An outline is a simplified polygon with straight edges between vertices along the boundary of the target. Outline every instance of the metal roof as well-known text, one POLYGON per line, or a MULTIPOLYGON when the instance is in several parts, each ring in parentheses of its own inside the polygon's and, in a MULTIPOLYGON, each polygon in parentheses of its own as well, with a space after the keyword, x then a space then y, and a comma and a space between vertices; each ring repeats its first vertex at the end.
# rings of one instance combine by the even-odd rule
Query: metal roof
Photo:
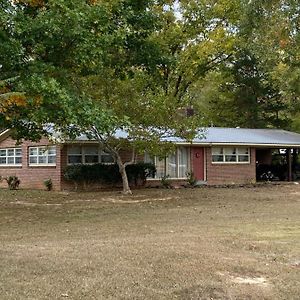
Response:
MULTIPOLYGON (((199 145, 249 145, 258 146, 281 147, 300 147, 300 134, 288 131, 277 129, 258 129, 236 128, 208 127, 210 128, 203 128, 199 130, 199 134, 193 139, 192 144, 199 145)), ((181 144, 190 144, 190 142, 180 138, 170 136, 162 139, 165 141, 181 144)), ((126 138, 128 135, 126 131, 118 130, 116 133, 116 138, 126 138)), ((88 139, 83 135, 78 138, 77 141, 85 141, 88 139)))
POLYGON ((231 144, 243 145, 272 146, 284 146, 289 147, 296 146, 300 146, 300 134, 288 131, 276 129, 257 129, 235 128, 227 128, 212 127, 206 128, 203 132, 204 136, 199 138, 197 136, 193 141, 193 143, 198 144, 210 144, 214 145, 231 144))
MULTIPOLYGON (((199 129, 199 134, 193 139, 192 144, 198 145, 240 145, 276 147, 291 147, 300 148, 300 134, 288 131, 277 129, 257 129, 235 128, 207 127, 209 128, 205 128, 199 129)), ((163 137, 162 140, 179 144, 191 144, 189 141, 173 136, 163 137)), ((128 134, 126 131, 121 130, 117 130, 115 136, 117 138, 127 138, 128 134)), ((86 135, 81 135, 74 141, 83 143, 86 142, 93 142, 89 140, 86 135)), ((59 134, 53 133, 54 137, 58 137, 57 142, 75 142, 73 141, 59 141, 59 134)), ((8 133, 8 130, 0 134, 0 139, 5 137, 8 133)))

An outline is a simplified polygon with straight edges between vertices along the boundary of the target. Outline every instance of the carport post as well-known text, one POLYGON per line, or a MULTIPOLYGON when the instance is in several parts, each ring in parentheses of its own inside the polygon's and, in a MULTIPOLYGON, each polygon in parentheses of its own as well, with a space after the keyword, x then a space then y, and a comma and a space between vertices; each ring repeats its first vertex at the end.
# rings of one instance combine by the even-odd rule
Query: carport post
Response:
POLYGON ((290 181, 291 183, 292 179, 292 160, 291 153, 291 149, 287 149, 287 155, 288 171, 288 181, 290 181))

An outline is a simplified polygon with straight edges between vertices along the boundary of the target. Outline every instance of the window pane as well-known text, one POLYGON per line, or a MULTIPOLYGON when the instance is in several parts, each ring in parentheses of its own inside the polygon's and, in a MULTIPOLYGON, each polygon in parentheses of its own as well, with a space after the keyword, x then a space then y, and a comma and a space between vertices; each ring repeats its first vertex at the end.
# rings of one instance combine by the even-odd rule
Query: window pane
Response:
POLYGON ((38 163, 41 164, 46 164, 47 162, 47 157, 45 156, 39 156, 38 159, 38 163))
POLYGON ((154 158, 152 157, 146 152, 144 158, 144 162, 147 163, 154 163, 154 158))
POLYGON ((8 149, 7 151, 7 155, 10 156, 14 156, 14 149, 8 149))
POLYGON ((31 148, 29 149, 29 153, 30 157, 32 155, 37 155, 37 148, 31 148))
POLYGON ((38 150, 38 154, 41 156, 45 156, 46 155, 46 151, 47 151, 45 147, 39 147, 38 150))
POLYGON ((188 148, 178 148, 178 161, 179 175, 178 173, 179 178, 183 178, 186 177, 186 174, 188 170, 188 160, 189 154, 188 156, 189 150, 188 148))
POLYGON ((29 158, 29 163, 32 164, 36 164, 37 162, 37 157, 35 156, 33 156, 29 158))
POLYGON ((247 155, 239 155, 238 157, 238 161, 241 162, 249 162, 249 156, 247 155))
POLYGON ((69 147, 68 148, 68 154, 75 154, 79 155, 77 154, 82 154, 82 148, 79 146, 71 146, 69 147))
POLYGON ((48 156, 48 163, 51 164, 55 164, 56 162, 56 156, 48 156))
POLYGON ((238 148, 238 153, 244 155, 245 155, 249 154, 249 148, 238 148))
POLYGON ((236 162, 236 155, 225 155, 225 162, 236 162))
POLYGON ((167 175, 168 175, 172 178, 176 178, 177 176, 177 168, 176 159, 176 155, 175 153, 170 155, 169 154, 167 161, 167 175))
POLYGON ((99 162, 99 158, 98 155, 85 155, 85 163, 97 163, 99 162))
POLYGON ((0 157, 0 164, 6 164, 6 157, 0 157))
POLYGON ((215 155, 219 155, 223 154, 223 148, 212 148, 212 154, 215 155))
POLYGON ((74 155, 69 155, 68 158, 68 163, 71 164, 81 164, 82 162, 82 158, 81 154, 80 156, 76 155, 78 156, 74 155))
POLYGON ((5 149, 1 149, 3 150, 0 150, 0 156, 4 156, 5 158, 6 154, 6 150, 5 149))
POLYGON ((17 164, 21 164, 22 162, 22 157, 16 157, 15 160, 16 165, 17 164))
POLYGON ((22 149, 18 148, 16 149, 15 150, 15 155, 18 156, 22 156, 22 149))
POLYGON ((156 162, 156 170, 157 168, 156 177, 159 178, 163 178, 161 177, 165 176, 165 159, 159 160, 157 157, 156 162))
POLYGON ((113 157, 111 155, 107 154, 103 155, 101 155, 101 162, 104 163, 113 163, 114 161, 113 157))
POLYGON ((14 157, 8 157, 7 159, 7 163, 10 164, 14 164, 14 157))
POLYGON ((212 157, 212 161, 215 162, 223 162, 223 155, 213 155, 212 157))
POLYGON ((224 148, 225 155, 226 154, 231 155, 232 154, 236 154, 236 148, 224 148))
POLYGON ((97 146, 87 146, 85 147, 84 148, 84 153, 87 154, 95 154, 95 155, 99 153, 99 150, 97 146))
POLYGON ((56 147, 54 146, 52 146, 48 148, 48 155, 56 155, 56 147))

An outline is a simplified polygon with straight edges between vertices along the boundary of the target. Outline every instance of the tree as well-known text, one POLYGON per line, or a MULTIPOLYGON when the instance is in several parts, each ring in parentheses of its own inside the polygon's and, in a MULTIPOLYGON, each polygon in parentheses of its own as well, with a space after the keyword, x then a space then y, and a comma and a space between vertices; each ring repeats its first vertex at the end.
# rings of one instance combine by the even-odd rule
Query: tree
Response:
POLYGON ((299 112, 299 87, 296 83, 299 78, 299 59, 296 53, 299 53, 299 6, 296 1, 287 0, 285 1, 240 1, 239 14, 234 30, 236 34, 232 55, 226 60, 193 85, 191 93, 197 109, 204 112, 204 117, 208 123, 219 126, 264 127, 271 127, 289 129, 296 129, 299 112))
POLYGON ((195 88, 194 97, 200 110, 205 110, 205 118, 215 126, 224 126, 254 128, 275 127, 284 127, 288 125, 287 105, 281 96, 277 87, 272 84, 272 81, 261 65, 256 59, 254 55, 245 50, 239 50, 217 71, 211 72, 204 81, 195 88))
POLYGON ((300 36, 299 31, 300 9, 298 1, 292 0, 276 1, 253 1, 245 7, 243 17, 243 26, 241 32, 242 41, 244 45, 247 45, 247 49, 255 56, 273 88, 278 91, 277 103, 269 105, 269 109, 273 109, 278 110, 278 114, 285 116, 288 122, 276 124, 278 126, 288 129, 297 129, 293 125, 295 119, 299 113, 299 101, 300 91, 296 82, 300 80, 299 65, 299 56, 300 36))
POLYGON ((284 126, 285 115, 296 116, 299 111, 291 109, 293 103, 298 107, 298 53, 295 49, 299 49, 299 7, 295 1, 190 0, 172 1, 145 0, 141 1, 125 0, 96 1, 73 0, 25 0, 13 1, 1 1, 0 24, 0 41, 3 46, 0 50, 1 90, 0 117, 1 127, 14 128, 16 137, 36 140, 47 133, 44 126, 50 123, 63 134, 73 137, 82 132, 87 133, 114 156, 123 178, 124 193, 130 193, 126 173, 126 166, 134 161, 136 153, 146 150, 163 155, 172 149, 171 145, 163 143, 164 137, 171 134, 190 140, 195 133, 197 127, 204 124, 203 112, 207 112, 206 124, 213 123, 236 126, 284 126), (125 147, 132 151, 132 160, 123 162, 119 150, 125 147), (187 118, 183 112, 187 107, 195 109, 195 116, 187 118), (128 134, 121 139, 115 138, 117 130, 125 130, 128 134), (240 109, 248 114, 244 117, 240 109))
POLYGON ((77 0, 72 2, 63 0, 55 1, 18 1, 4 13, 6 27, 5 34, 18 42, 21 59, 17 66, 5 66, 6 74, 17 73, 19 79, 14 87, 16 92, 23 92, 27 100, 20 115, 14 115, 15 109, 9 115, 5 111, 6 125, 17 129, 18 137, 36 138, 45 132, 44 123, 52 123, 64 133, 73 136, 81 130, 97 139, 115 157, 122 175, 125 193, 130 193, 126 176, 125 167, 129 162, 122 162, 118 151, 122 147, 127 146, 132 149, 134 159, 135 151, 151 150, 169 150, 171 146, 160 142, 166 134, 178 135, 190 140, 196 127, 195 118, 186 118, 182 111, 186 106, 190 106, 189 90, 193 83, 230 56, 234 35, 229 31, 232 15, 226 16, 225 2, 215 5, 208 5, 199 1, 181 1, 176 9, 172 1, 89 1, 77 0), (121 140, 115 140, 114 135, 117 129, 126 129, 129 135, 121 140), (201 9, 207 14, 203 16, 201 9))

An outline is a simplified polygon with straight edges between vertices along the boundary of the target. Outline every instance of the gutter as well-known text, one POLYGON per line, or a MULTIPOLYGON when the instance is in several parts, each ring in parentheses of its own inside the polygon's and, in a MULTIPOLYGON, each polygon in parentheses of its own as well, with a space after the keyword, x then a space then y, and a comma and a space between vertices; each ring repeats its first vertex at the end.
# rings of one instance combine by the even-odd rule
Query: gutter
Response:
POLYGON ((285 148, 300 148, 300 143, 298 144, 277 144, 271 143, 273 144, 255 143, 241 143, 243 142, 238 143, 234 143, 216 142, 206 142, 208 143, 200 142, 173 142, 177 145, 202 146, 206 146, 210 147, 215 146, 239 146, 258 147, 269 147, 276 148, 280 147, 285 148))

